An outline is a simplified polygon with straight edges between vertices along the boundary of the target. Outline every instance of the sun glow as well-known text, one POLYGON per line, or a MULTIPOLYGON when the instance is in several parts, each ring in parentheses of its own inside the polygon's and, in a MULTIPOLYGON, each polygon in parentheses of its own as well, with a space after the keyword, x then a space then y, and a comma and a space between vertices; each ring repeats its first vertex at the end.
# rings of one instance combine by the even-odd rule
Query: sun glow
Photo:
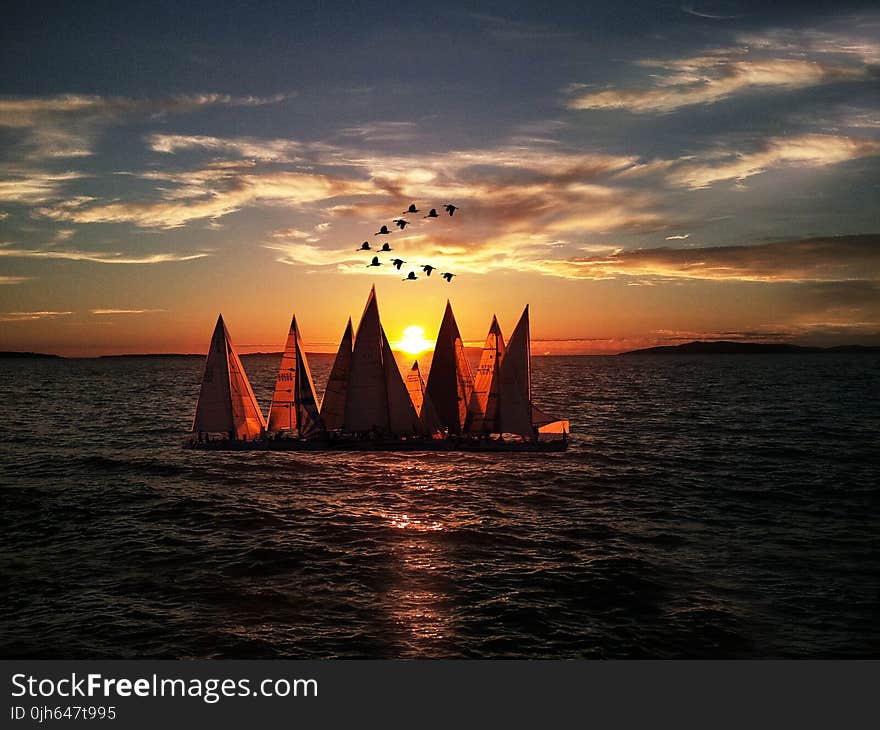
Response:
POLYGON ((423 327, 416 325, 411 325, 404 329, 401 339, 395 343, 395 349, 413 355, 417 355, 433 347, 434 343, 426 339, 423 327))

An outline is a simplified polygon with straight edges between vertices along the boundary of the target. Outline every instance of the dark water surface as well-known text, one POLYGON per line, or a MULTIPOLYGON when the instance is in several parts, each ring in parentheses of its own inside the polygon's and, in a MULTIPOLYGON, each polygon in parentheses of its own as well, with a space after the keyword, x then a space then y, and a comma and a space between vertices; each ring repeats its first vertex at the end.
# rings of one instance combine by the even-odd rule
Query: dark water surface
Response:
MULTIPOLYGON (((205 453, 180 449, 196 403, 202 360, 170 358, 0 362, 2 589, 0 655, 36 657, 803 657, 880 656, 878 516, 880 501, 880 359, 875 355, 535 357, 533 390, 542 409, 571 417, 574 438, 566 454, 205 453)), ((266 408, 278 358, 256 356, 243 358, 261 403, 266 408)), ((319 391, 327 377, 327 357, 312 360, 319 391)))

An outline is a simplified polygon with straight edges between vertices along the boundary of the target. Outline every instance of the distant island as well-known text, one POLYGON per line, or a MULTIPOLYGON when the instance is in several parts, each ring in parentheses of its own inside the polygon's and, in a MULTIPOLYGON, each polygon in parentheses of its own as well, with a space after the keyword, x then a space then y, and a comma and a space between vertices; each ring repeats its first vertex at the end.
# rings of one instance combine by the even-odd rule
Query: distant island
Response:
POLYGON ((0 358, 7 358, 11 359, 20 358, 38 358, 61 359, 61 356, 53 354, 38 353, 32 352, 10 351, 0 351, 0 358))
POLYGON ((782 343, 767 343, 724 341, 694 341, 678 345, 658 346, 618 353, 622 355, 657 354, 665 355, 686 354, 794 354, 817 353, 880 353, 880 346, 847 345, 823 348, 819 347, 801 346, 782 343))

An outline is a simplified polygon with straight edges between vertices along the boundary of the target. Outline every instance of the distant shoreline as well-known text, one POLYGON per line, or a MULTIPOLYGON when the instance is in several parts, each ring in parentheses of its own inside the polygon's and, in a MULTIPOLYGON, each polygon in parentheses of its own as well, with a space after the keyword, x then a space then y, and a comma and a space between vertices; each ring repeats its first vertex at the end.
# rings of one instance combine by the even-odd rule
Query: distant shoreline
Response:
POLYGON ((848 345, 829 347, 822 347, 804 346, 780 343, 766 343, 723 341, 694 341, 678 345, 658 346, 618 353, 622 355, 645 355, 708 354, 816 354, 841 353, 845 354, 866 353, 880 353, 880 346, 848 345))
MULTIPOLYGON (((581 356, 585 357, 604 356, 659 355, 753 354, 880 354, 880 346, 860 345, 845 345, 829 347, 821 347, 776 343, 721 341, 693 341, 677 345, 657 346, 616 353, 572 354, 561 353, 548 356, 565 357, 581 356)), ((116 354, 89 356, 65 356, 54 354, 19 351, 0 351, 0 359, 110 359, 163 358, 195 358, 204 359, 205 355, 197 353, 150 353, 116 354)), ((284 353, 280 352, 264 352, 242 353, 242 357, 261 356, 270 356, 279 357, 284 353)), ((306 352, 309 357, 331 356, 335 353, 324 353, 306 352)), ((532 355, 536 357, 545 357, 549 355, 532 355)), ((476 351, 480 348, 468 348, 476 351)))

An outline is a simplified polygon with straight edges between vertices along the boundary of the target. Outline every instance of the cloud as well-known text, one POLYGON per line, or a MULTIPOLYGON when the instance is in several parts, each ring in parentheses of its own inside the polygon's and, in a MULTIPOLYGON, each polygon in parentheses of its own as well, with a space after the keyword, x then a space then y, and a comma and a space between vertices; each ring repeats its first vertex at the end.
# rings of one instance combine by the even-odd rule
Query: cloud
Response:
POLYGON ((415 122, 407 121, 380 121, 341 129, 338 134, 344 137, 355 137, 369 143, 384 142, 399 142, 410 141, 415 138, 418 126, 415 122))
POLYGON ((72 171, 54 173, 29 170, 15 166, 0 167, 0 201, 10 203, 23 204, 27 205, 46 202, 60 196, 65 186, 68 182, 82 178, 82 174, 72 171))
POLYGON ((32 312, 0 312, 0 321, 7 322, 17 322, 30 321, 44 319, 51 319, 59 317, 71 315, 71 311, 34 311, 32 312))
POLYGON ((578 110, 621 109, 636 113, 672 112, 687 106, 717 103, 739 92, 764 90, 772 88, 799 89, 838 81, 869 78, 867 69, 795 59, 739 60, 709 55, 685 59, 668 65, 672 73, 657 80, 653 88, 631 89, 610 89, 582 94, 569 100, 567 107, 578 110))
POLYGON ((672 112, 686 107, 717 103, 737 94, 800 89, 841 82, 870 80, 874 77, 880 46, 873 41, 807 30, 799 32, 780 31, 736 37, 736 46, 713 49, 698 55, 675 59, 638 61, 638 65, 651 71, 648 84, 638 88, 611 87, 597 92, 578 85, 571 86, 567 107, 578 110, 619 109, 638 114, 672 112))
POLYGON ((749 177, 763 173, 769 169, 784 166, 811 167, 822 167, 861 158, 880 155, 880 141, 825 134, 806 134, 798 136, 772 138, 761 143, 757 149, 747 152, 720 151, 692 157, 665 166, 668 171, 667 180, 673 184, 694 189, 705 188, 718 181, 735 180, 740 183, 749 177))
POLYGON ((18 148, 20 156, 30 159, 43 159, 84 157, 92 154, 97 134, 103 128, 132 117, 159 117, 171 114, 182 114, 208 107, 225 106, 230 107, 257 106, 277 103, 289 98, 290 94, 280 94, 268 97, 238 97, 224 94, 208 93, 169 96, 152 99, 71 94, 40 97, 0 97, 0 127, 19 132, 18 148))
POLYGON ((192 254, 157 253, 137 256, 120 252, 92 252, 76 250, 63 250, 51 248, 14 248, 8 243, 0 243, 0 257, 50 259, 84 261, 108 264, 150 264, 187 261, 199 259, 210 255, 204 251, 192 254))
POLYGON ((38 214, 54 220, 82 223, 111 223, 128 222, 140 227, 175 228, 194 220, 209 218, 214 219, 233 213, 247 206, 261 204, 295 206, 347 196, 367 195, 377 192, 376 186, 369 182, 309 173, 289 172, 250 173, 239 170, 216 169, 185 173, 157 173, 153 177, 175 183, 178 187, 165 192, 168 199, 148 202, 120 202, 74 205, 60 205, 38 209, 38 214))
POLYGON ((25 282, 31 280, 32 277, 22 276, 16 276, 0 275, 0 285, 13 285, 25 282))
POLYGON ((148 137, 148 145, 152 151, 167 154, 173 154, 179 151, 199 149, 267 162, 300 162, 307 146, 294 140, 278 139, 262 139, 250 137, 228 138, 200 135, 183 135, 155 134, 148 137))
POLYGON ((607 278, 624 276, 779 282, 843 282, 853 280, 880 281, 880 234, 805 239, 761 244, 696 248, 681 248, 665 247, 630 250, 617 250, 605 256, 576 257, 561 261, 544 261, 549 272, 574 278, 607 278))
POLYGON ((164 312, 168 310, 162 309, 93 309, 89 312, 94 315, 98 315, 102 316, 109 315, 132 315, 164 312))

